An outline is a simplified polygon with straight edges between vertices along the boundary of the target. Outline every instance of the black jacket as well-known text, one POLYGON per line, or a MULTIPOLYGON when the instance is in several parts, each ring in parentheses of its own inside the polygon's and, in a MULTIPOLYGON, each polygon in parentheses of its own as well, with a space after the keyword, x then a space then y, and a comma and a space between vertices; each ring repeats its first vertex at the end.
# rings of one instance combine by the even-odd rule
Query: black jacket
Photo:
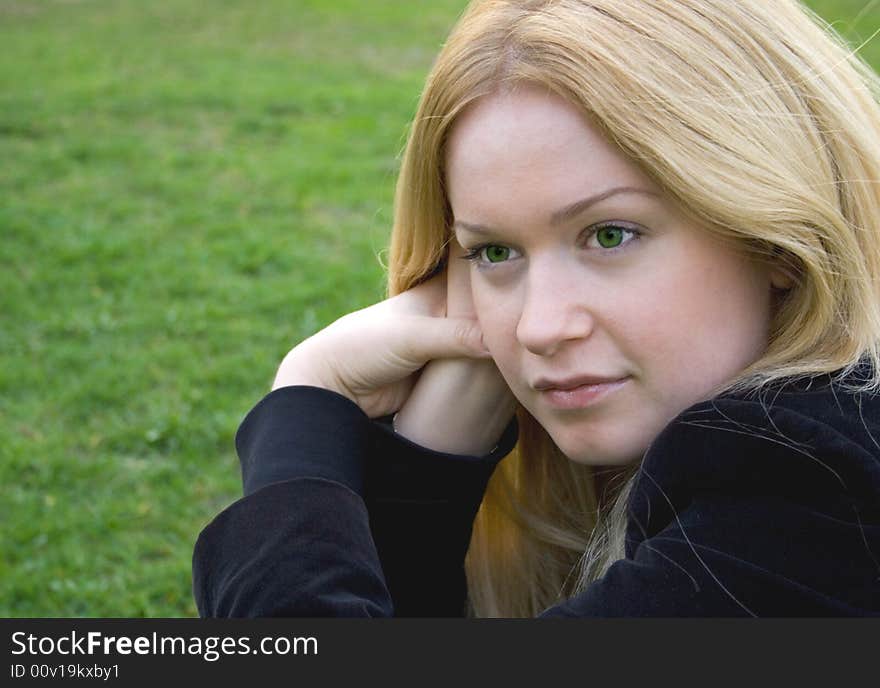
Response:
MULTIPOLYGON (((675 418, 653 442, 642 463, 630 497, 626 555, 581 594, 544 612, 541 616, 880 616, 880 398, 846 393, 823 377, 776 388, 760 399, 729 395, 694 405, 675 418)), ((193 588, 200 616, 463 616, 466 596, 463 564, 475 515, 492 470, 517 442, 517 423, 512 421, 494 451, 485 457, 456 456, 427 450, 394 433, 386 419, 370 420, 352 401, 327 390, 299 385, 272 391, 245 417, 236 437, 246 495, 219 514, 199 535, 193 558, 193 588)))

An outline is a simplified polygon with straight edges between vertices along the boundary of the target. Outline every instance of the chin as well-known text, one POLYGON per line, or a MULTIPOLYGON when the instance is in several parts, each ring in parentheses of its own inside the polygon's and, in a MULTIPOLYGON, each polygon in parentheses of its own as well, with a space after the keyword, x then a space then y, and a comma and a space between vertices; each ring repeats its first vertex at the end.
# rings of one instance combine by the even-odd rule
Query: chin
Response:
POLYGON ((628 441, 621 441, 617 438, 611 437, 600 437, 594 433, 587 439, 569 431, 554 432, 548 429, 551 437, 558 448, 569 460, 578 464, 594 466, 623 466, 640 461, 647 448, 647 443, 632 442, 631 434, 627 437, 628 441))

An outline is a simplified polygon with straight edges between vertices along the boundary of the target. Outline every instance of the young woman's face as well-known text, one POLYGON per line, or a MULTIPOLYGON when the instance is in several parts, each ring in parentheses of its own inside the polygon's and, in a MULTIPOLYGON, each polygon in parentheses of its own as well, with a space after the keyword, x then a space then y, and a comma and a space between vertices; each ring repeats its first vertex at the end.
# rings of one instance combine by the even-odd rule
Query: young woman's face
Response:
POLYGON ((574 107, 558 97, 528 86, 514 92, 484 97, 468 108, 454 125, 447 150, 446 173, 458 244, 477 255, 469 271, 474 304, 487 346, 512 392, 572 461, 617 466, 640 459, 654 437, 672 418, 758 358, 766 345, 774 277, 768 269, 739 255, 683 216, 638 167, 595 131, 574 107))

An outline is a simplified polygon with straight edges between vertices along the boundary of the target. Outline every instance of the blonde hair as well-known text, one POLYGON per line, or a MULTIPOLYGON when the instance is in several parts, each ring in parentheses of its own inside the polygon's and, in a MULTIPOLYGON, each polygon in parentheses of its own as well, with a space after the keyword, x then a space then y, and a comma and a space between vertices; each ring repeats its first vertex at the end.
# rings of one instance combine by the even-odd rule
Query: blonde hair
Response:
MULTIPOLYGON (((765 354, 724 387, 730 391, 759 390, 771 381, 830 373, 843 377, 865 358, 880 371, 880 303, 876 281, 880 268, 880 78, 820 19, 794 0, 481 0, 469 6, 450 35, 429 76, 409 136, 396 191, 394 226, 390 245, 388 295, 411 288, 441 265, 450 236, 451 211, 444 190, 444 146, 455 119, 473 100, 518 83, 539 84, 572 103, 683 208, 711 232, 732 242, 757 260, 770 261, 786 270, 794 284, 778 301, 765 354)), ((495 471, 477 517, 466 564, 471 612, 480 616, 531 616, 582 588, 622 556, 627 494, 638 466, 623 468, 609 486, 610 506, 600 510, 593 469, 568 461, 537 422, 521 407, 519 444, 495 471)), ((857 388, 871 393, 880 389, 876 371, 857 388)))

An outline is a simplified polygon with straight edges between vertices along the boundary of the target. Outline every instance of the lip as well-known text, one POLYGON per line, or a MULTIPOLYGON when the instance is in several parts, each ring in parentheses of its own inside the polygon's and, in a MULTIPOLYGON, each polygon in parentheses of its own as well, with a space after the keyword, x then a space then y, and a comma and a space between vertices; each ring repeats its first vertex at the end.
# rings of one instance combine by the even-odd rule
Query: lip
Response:
POLYGON ((535 382, 532 387, 539 391, 550 389, 563 390, 569 390, 588 385, 598 385, 615 382, 624 379, 620 377, 605 377, 593 375, 583 375, 562 379, 539 378, 535 382))
POLYGON ((560 409, 570 409, 585 408, 595 404, 622 387, 628 382, 629 377, 583 384, 565 388, 550 387, 539 390, 540 398, 550 406, 560 409))

